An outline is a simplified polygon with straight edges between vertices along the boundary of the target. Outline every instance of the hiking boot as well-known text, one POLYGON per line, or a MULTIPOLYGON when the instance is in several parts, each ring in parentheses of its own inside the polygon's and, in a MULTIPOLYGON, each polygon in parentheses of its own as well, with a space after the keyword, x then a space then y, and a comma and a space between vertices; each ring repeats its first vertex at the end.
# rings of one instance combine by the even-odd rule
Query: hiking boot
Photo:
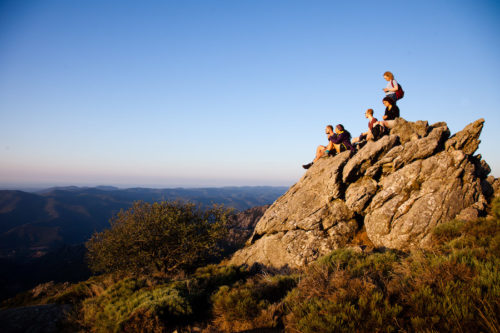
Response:
POLYGON ((305 169, 309 169, 313 164, 313 162, 309 163, 301 166, 305 169))

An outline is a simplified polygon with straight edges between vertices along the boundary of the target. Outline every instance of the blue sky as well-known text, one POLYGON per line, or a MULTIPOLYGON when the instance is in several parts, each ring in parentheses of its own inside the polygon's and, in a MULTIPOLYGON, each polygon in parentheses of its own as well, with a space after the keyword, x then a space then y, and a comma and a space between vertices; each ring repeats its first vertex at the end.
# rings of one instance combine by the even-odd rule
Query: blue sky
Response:
POLYGON ((500 5, 495 1, 250 1, 0 1, 0 186, 100 185, 163 187, 179 186, 292 185, 304 173, 301 165, 312 160, 316 145, 325 143, 324 125, 342 123, 354 136, 366 130, 367 122, 363 115, 366 108, 373 108, 379 118, 383 113, 383 73, 390 69, 407 92, 399 104, 402 116, 408 120, 446 121, 453 134, 481 116, 486 119, 479 151, 490 165, 495 176, 500 176, 500 114, 500 5))

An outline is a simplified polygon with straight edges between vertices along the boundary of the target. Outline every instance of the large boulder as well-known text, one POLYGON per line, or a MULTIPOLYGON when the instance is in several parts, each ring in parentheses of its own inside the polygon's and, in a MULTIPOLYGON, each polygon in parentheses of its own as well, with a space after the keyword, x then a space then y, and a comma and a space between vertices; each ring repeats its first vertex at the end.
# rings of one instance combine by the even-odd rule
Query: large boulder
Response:
POLYGON ((443 152, 424 160, 419 160, 406 166, 382 179, 379 185, 381 189, 373 198, 365 216, 364 222, 368 236, 375 245, 387 247, 404 249, 409 247, 426 246, 430 239, 432 229, 440 223, 451 220, 465 209, 482 199, 481 181, 474 175, 474 166, 463 152, 459 150, 451 152, 443 152))
POLYGON ((465 154, 472 155, 477 149, 480 143, 479 137, 483 127, 485 119, 481 118, 470 124, 465 127, 462 131, 458 132, 449 139, 445 144, 446 150, 462 150, 465 154))
POLYGON ((402 118, 397 118, 393 127, 390 132, 391 135, 394 135, 399 137, 401 143, 403 144, 407 142, 421 138, 426 136, 429 130, 428 122, 426 121, 409 122, 402 118))
POLYGON ((357 238, 356 233, 365 231, 372 245, 405 250, 414 247, 424 247, 429 244, 431 231, 435 226, 455 218, 471 220, 485 213, 488 201, 498 192, 498 180, 489 175, 490 168, 480 155, 473 156, 479 144, 479 135, 485 120, 479 119, 451 137, 446 123, 442 122, 431 125, 424 121, 410 122, 399 118, 390 134, 375 142, 369 142, 352 157, 346 151, 334 157, 322 158, 309 169, 299 181, 266 210, 244 248, 236 252, 230 262, 236 264, 249 264, 258 263, 277 267, 286 266, 300 268, 335 249, 348 246, 357 238))
POLYGON ((340 181, 343 167, 349 158, 349 152, 344 152, 334 157, 322 158, 311 167, 297 184, 293 186, 268 209, 256 226, 252 239, 261 235, 266 234, 297 229, 308 230, 317 229, 321 222, 326 219, 331 209, 331 201, 336 198, 339 198, 344 191, 342 182, 340 181))
POLYGON ((343 182, 351 182, 359 177, 382 156, 389 151, 395 146, 399 144, 399 137, 394 135, 384 136, 384 137, 377 141, 370 141, 355 155, 348 162, 343 171, 343 182))
MULTIPOLYGON (((372 177, 376 177, 379 173, 388 174, 397 170, 413 161, 426 158, 441 150, 445 141, 449 137, 450 133, 446 124, 438 127, 432 128, 428 136, 421 138, 415 135, 413 140, 406 141, 406 143, 395 147, 388 152, 384 157, 380 159, 371 167, 367 169, 365 176, 372 177)), ((406 123, 401 123, 407 128, 412 128, 406 123)), ((399 130, 399 127, 394 128, 399 130)))
POLYGON ((300 181, 268 208, 258 223, 253 234, 247 242, 248 246, 234 254, 232 263, 248 263, 258 262, 266 265, 300 267, 333 250, 344 246, 354 235, 358 227, 354 214, 340 198, 345 191, 344 185, 341 180, 342 170, 349 157, 349 152, 345 152, 333 157, 322 158, 309 169, 300 181))

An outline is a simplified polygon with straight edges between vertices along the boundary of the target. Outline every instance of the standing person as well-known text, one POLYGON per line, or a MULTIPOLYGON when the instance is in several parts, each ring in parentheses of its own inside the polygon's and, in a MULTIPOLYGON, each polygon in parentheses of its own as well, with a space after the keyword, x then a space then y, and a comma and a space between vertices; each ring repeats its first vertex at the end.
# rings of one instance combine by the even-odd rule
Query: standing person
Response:
POLYGON ((356 143, 365 140, 369 141, 374 139, 374 137, 372 133, 372 131, 374 124, 378 121, 373 115, 373 109, 368 109, 365 113, 365 118, 369 119, 368 128, 369 128, 367 132, 362 133, 359 137, 353 139, 351 143, 356 143))
POLYGON ((382 125, 385 127, 391 129, 394 125, 395 119, 400 117, 400 111, 398 106, 396 106, 392 99, 389 97, 385 97, 383 100, 383 104, 386 106, 385 113, 383 117, 384 120, 377 123, 382 125))
POLYGON ((397 82, 394 78, 394 76, 391 72, 387 71, 388 72, 385 72, 383 76, 386 81, 388 81, 386 88, 382 88, 386 94, 387 95, 385 96, 390 98, 394 101, 394 105, 395 104, 397 100, 396 93, 397 89, 398 91, 399 86, 397 82))

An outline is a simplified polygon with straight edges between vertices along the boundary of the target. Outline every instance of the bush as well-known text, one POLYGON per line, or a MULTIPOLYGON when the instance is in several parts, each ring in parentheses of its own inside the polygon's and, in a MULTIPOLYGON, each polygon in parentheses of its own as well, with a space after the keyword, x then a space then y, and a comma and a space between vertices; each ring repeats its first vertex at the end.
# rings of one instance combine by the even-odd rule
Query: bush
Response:
POLYGON ((426 331, 448 331, 469 332, 473 331, 498 332, 500 321, 500 222, 498 218, 488 218, 470 222, 452 221, 435 229, 434 234, 435 244, 432 251, 414 251, 408 254, 388 251, 384 253, 357 253, 347 250, 337 250, 319 260, 308 268, 297 288, 292 291, 285 300, 287 307, 286 327, 291 331, 314 332, 359 331, 365 332, 426 331))
POLYGON ((492 205, 492 212, 494 217, 498 220, 500 219, 500 197, 498 197, 494 199, 492 205))
POLYGON ((112 272, 116 271, 133 272, 172 272, 189 269, 200 265, 220 252, 219 242, 224 236, 226 232, 226 223, 229 212, 221 207, 216 207, 203 211, 191 204, 184 204, 176 202, 164 202, 151 204, 137 201, 128 211, 120 211, 117 216, 111 219, 111 228, 99 233, 94 234, 87 244, 90 267, 94 272, 112 272))
POLYGON ((369 331, 376 331, 377 326, 385 331, 395 331, 397 326, 394 320, 402 310, 401 306, 391 300, 390 293, 386 287, 392 278, 392 273, 399 260, 395 252, 377 253, 369 255, 358 253, 348 250, 336 250, 310 267, 297 288, 285 300, 289 313, 286 324, 289 329, 305 332, 369 331))
POLYGON ((210 299, 211 294, 223 284, 232 284, 241 279, 245 278, 249 273, 245 267, 211 265, 198 269, 189 278, 179 279, 140 277, 131 277, 120 280, 108 286, 104 291, 90 295, 88 282, 77 285, 69 294, 72 296, 85 294, 89 296, 82 302, 80 308, 80 320, 88 331, 103 332, 162 332, 174 327, 196 321, 205 320, 209 317, 211 308, 210 299))
POLYGON ((245 278, 251 274, 245 266, 236 266, 232 265, 226 266, 209 265, 197 269, 193 275, 187 280, 192 289, 204 290, 210 293, 222 285, 230 285, 245 278))
POLYGON ((49 303, 68 304, 78 304, 88 298, 99 296, 109 287, 121 280, 124 277, 116 274, 107 274, 105 275, 95 276, 85 281, 80 282, 62 290, 56 295, 52 297, 48 300, 49 303))
POLYGON ((150 326, 146 331, 162 330, 167 326, 176 324, 192 314, 192 309, 183 289, 177 289, 178 285, 167 285, 148 288, 146 279, 137 279, 130 278, 120 281, 109 288, 100 296, 83 301, 83 321, 86 327, 98 332, 116 332, 123 331, 127 328, 137 327, 137 323, 141 322, 144 327, 150 326))
POLYGON ((275 276, 263 276, 251 279, 245 282, 238 283, 232 287, 226 285, 219 288, 218 292, 212 297, 214 313, 216 319, 214 323, 219 330, 231 332, 237 330, 246 330, 260 328, 272 328, 278 325, 277 316, 281 301, 291 289, 295 287, 297 283, 297 278, 293 276, 288 276, 279 275, 275 276))

